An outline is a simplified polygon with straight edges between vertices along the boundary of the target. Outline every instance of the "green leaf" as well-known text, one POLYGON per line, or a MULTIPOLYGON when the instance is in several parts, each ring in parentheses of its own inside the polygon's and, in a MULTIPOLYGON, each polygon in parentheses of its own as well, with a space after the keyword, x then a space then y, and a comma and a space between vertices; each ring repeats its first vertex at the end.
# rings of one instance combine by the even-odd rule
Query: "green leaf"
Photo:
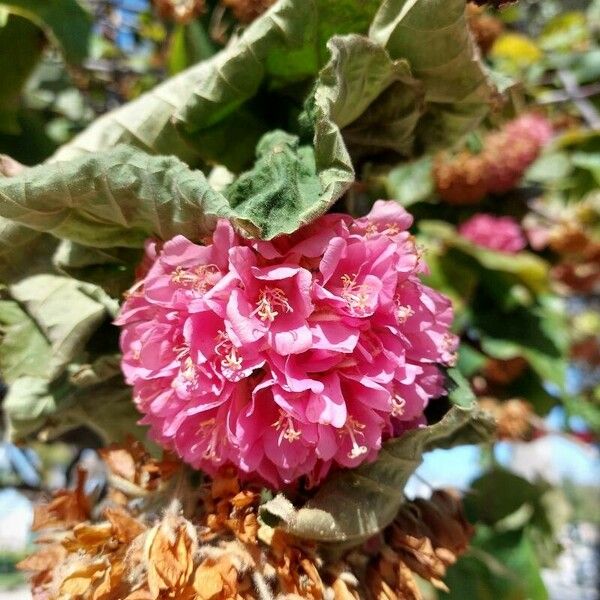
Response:
POLYGON ((177 24, 171 37, 168 58, 168 67, 170 74, 176 74, 193 65, 214 55, 215 49, 209 37, 208 33, 198 21, 193 21, 186 24, 177 24))
POLYGON ((568 329, 564 316, 540 305, 529 308, 519 307, 510 311, 498 311, 498 308, 493 306, 491 298, 487 295, 477 299, 473 306, 472 326, 479 336, 482 350, 492 357, 504 360, 520 356, 525 358, 543 381, 553 383, 563 390, 566 382, 568 329))
POLYGON ((487 269, 501 272, 516 276, 534 292, 539 293, 547 289, 549 284, 549 265, 542 259, 537 256, 525 251, 514 254, 509 254, 495 251, 479 246, 460 236, 452 226, 440 221, 420 221, 419 228, 422 233, 436 241, 441 241, 449 247, 458 249, 463 253, 473 258, 482 266, 487 269))
POLYGON ((559 181, 569 176, 573 167, 569 155, 565 152, 558 151, 543 154, 533 163, 526 173, 526 180, 546 184, 559 181))
MULTIPOLYGON (((22 225, 0 217, 0 283, 8 283, 21 278, 26 273, 33 273, 47 270, 50 256, 59 242, 50 235, 46 235, 22 225)), ((0 187, 3 181, 0 177, 0 187)))
POLYGON ((21 105, 21 93, 29 77, 32 73, 42 54, 44 43, 43 35, 36 26, 28 20, 16 15, 11 15, 6 24, 0 26, 0 71, 2 75, 2 86, 0 86, 0 133, 15 135, 20 133, 21 129, 18 118, 21 105))
POLYGON ((451 385, 448 390, 448 396, 451 402, 456 406, 466 409, 472 408, 477 402, 475 395, 468 382, 458 368, 448 368, 447 374, 451 382, 451 385))
POLYGON ((450 591, 446 593, 440 593, 440 598, 452 600, 548 600, 548 595, 541 576, 540 567, 535 548, 528 535, 522 531, 512 531, 497 533, 487 528, 478 527, 476 536, 467 554, 459 559, 458 563, 449 569, 444 580, 450 591))
POLYGON ((20 377, 27 376, 40 376, 48 373, 52 355, 49 341, 31 317, 13 300, 1 300, 0 305, 0 374, 4 383, 11 384, 20 377))
POLYGON ((100 287, 112 298, 121 298, 124 292, 130 288, 132 283, 135 279, 135 271, 142 259, 142 253, 139 249, 119 248, 94 248, 75 243, 69 240, 61 240, 52 258, 53 264, 57 271, 68 275, 76 279, 94 284, 100 287))
POLYGON ((134 149, 122 146, 113 150, 88 156, 58 164, 47 164, 29 169, 14 177, 0 180, 0 216, 39 231, 43 231, 86 245, 98 247, 141 247, 145 239, 152 235, 166 240, 180 233, 195 241, 212 230, 216 216, 228 216, 230 211, 225 199, 210 188, 202 172, 192 171, 175 157, 153 157, 134 149))
POLYGON ((313 148, 298 145, 298 138, 279 130, 266 134, 257 147, 258 158, 252 171, 243 174, 227 189, 226 195, 240 225, 250 233, 268 239, 284 233, 290 233, 324 213, 353 180, 353 173, 349 159, 345 161, 335 154, 328 156, 328 164, 324 165, 325 153, 321 151, 322 161, 320 165, 316 164, 313 148), (349 171, 339 166, 343 163, 349 171))
POLYGON ((202 161, 222 164, 235 171, 243 170, 250 163, 257 142, 263 134, 277 126, 272 120, 273 111, 263 109, 265 104, 278 106, 277 115, 289 108, 291 96, 292 111, 300 102, 297 89, 278 95, 283 86, 292 86, 313 78, 327 59, 325 43, 334 33, 364 32, 377 8, 379 0, 279 0, 221 52, 168 80, 134 101, 98 119, 87 129, 57 152, 53 160, 68 158, 113 147, 123 142, 156 154, 174 154, 189 164, 198 164, 202 161), (268 94, 261 100, 255 101, 260 94, 268 94))
MULTIPOLYGON (((40 274, 27 277, 9 287, 11 296, 24 309, 51 346, 51 359, 48 364, 46 373, 42 369, 42 363, 37 375, 51 379, 62 372, 67 364, 81 356, 89 339, 99 326, 116 312, 117 307, 116 302, 111 308, 100 302, 93 287, 69 278, 48 274, 40 274)), ((24 342, 19 352, 26 353, 27 347, 24 342)))
POLYGON ((507 470, 497 467, 487 472, 473 482, 470 493, 465 497, 465 508, 471 522, 478 522, 494 528, 497 532, 524 529, 536 548, 536 554, 544 566, 551 566, 560 550, 560 545, 556 539, 560 530, 568 521, 570 513, 569 505, 562 491, 543 481, 531 482, 507 470))
POLYGON ((465 14, 465 3, 461 0, 388 0, 382 4, 371 25, 369 36, 387 49, 392 59, 407 59, 414 77, 422 82, 425 88, 426 114, 418 126, 418 137, 426 146, 452 143, 476 127, 487 113, 494 89, 479 58, 479 54, 470 34, 465 14))
POLYGON ((424 201, 433 195, 435 188, 432 173, 432 165, 433 161, 431 156, 426 156, 418 160, 411 162, 403 163, 390 170, 385 181, 388 197, 393 198, 406 208, 418 202, 424 201))
POLYGON ((0 5, 7 8, 11 12, 17 14, 30 20, 45 32, 48 37, 60 46, 69 61, 79 63, 87 56, 88 46, 92 25, 91 15, 87 12, 77 0, 1 0, 0 5))
POLYGON ((492 420, 486 414, 472 406, 468 409, 453 407, 441 421, 428 427, 411 431, 385 443, 376 461, 351 470, 347 470, 334 474, 319 489, 314 497, 298 510, 281 495, 261 507, 261 519, 272 526, 279 526, 299 537, 333 544, 356 545, 382 530, 393 520, 404 500, 403 489, 408 479, 421 462, 423 453, 434 448, 446 448, 463 443, 471 443, 488 438, 493 428, 492 420))
POLYGON ((121 441, 130 433, 140 437, 145 436, 145 429, 135 425, 139 416, 131 399, 131 389, 123 382, 119 366, 120 360, 118 356, 102 356, 92 363, 72 364, 64 376, 53 382, 37 377, 21 377, 10 386, 4 401, 5 414, 8 420, 8 432, 11 439, 18 440, 38 432, 46 441, 71 429, 84 425, 96 431, 106 442, 121 441))
POLYGON ((327 46, 332 57, 320 74, 314 94, 315 126, 315 145, 325 144, 326 149, 341 142, 332 138, 339 135, 337 128, 342 129, 343 139, 354 159, 384 151, 392 151, 406 155, 412 152, 415 128, 422 111, 423 90, 421 86, 411 75, 408 63, 403 60, 392 60, 384 48, 365 37, 354 35, 331 38, 327 46))

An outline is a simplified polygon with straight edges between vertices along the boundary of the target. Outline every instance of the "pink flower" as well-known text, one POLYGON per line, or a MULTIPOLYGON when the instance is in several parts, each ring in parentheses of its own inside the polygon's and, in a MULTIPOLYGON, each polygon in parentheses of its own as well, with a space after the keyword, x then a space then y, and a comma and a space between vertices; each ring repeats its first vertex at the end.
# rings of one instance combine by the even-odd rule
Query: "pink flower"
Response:
POLYGON ((484 213, 475 215, 459 227, 459 231, 460 235, 477 245, 494 250, 507 253, 516 253, 524 249, 527 244, 522 231, 518 223, 510 217, 497 217, 484 213))
POLYGON ((210 245, 199 246, 178 235, 160 247, 149 243, 142 278, 130 291, 117 322, 121 326, 122 370, 134 389, 135 401, 156 441, 178 453, 185 461, 210 473, 231 462, 243 472, 279 486, 307 475, 313 484, 323 478, 332 466, 353 467, 376 457, 383 440, 424 423, 423 411, 429 400, 443 394, 443 378, 437 364, 452 364, 458 340, 449 330, 453 314, 449 300, 420 282, 418 275, 426 269, 407 229, 413 219, 395 202, 378 201, 369 216, 354 221, 347 215, 328 214, 293 234, 269 242, 240 239, 227 221, 220 220, 210 245))

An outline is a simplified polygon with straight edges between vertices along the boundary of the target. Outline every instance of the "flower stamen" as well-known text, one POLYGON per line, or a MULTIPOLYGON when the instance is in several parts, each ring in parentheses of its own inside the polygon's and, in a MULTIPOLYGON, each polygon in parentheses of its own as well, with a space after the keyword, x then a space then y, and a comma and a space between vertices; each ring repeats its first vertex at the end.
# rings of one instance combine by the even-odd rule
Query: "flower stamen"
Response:
POLYGON ((257 315, 263 321, 268 321, 272 323, 282 310, 288 313, 293 311, 284 292, 279 288, 265 287, 260 291, 256 309, 251 314, 252 316, 257 315))
POLYGON ((171 275, 171 281, 190 289, 200 294, 204 294, 217 283, 220 275, 220 271, 216 265, 210 264, 208 265, 200 265, 192 269, 187 269, 181 266, 177 266, 171 275))
POLYGON ((357 435, 364 437, 363 429, 365 429, 365 425, 356 420, 354 417, 350 416, 347 420, 343 430, 339 433, 343 434, 346 433, 350 437, 352 444, 352 448, 347 455, 349 459, 355 459, 367 453, 368 449, 366 445, 359 445, 356 438, 357 435))
POLYGON ((342 286, 343 284, 342 296, 353 314, 358 313, 363 313, 368 309, 369 293, 369 287, 363 284, 361 285, 356 283, 357 274, 350 275, 345 274, 341 276, 342 286))
POLYGON ((301 431, 295 429, 293 421, 289 414, 280 409, 280 415, 278 420, 271 425, 277 430, 281 430, 279 438, 279 444, 284 439, 289 442, 292 443, 300 439, 302 435, 301 431))

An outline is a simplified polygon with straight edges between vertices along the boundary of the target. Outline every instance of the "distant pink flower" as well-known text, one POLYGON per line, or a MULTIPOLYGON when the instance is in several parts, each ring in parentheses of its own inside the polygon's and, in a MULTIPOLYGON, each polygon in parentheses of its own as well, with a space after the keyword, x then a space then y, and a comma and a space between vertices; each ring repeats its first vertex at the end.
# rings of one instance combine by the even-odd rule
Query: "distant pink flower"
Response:
POLYGON ((463 237, 480 246, 494 250, 507 253, 516 253, 524 249, 527 243, 520 227, 516 221, 509 217, 497 217, 487 214, 477 214, 460 226, 459 232, 463 237))
POLYGON ((449 330, 453 314, 449 300, 421 283, 418 276, 425 268, 408 230, 412 219, 397 203, 378 201, 369 215, 356 221, 346 215, 328 214, 293 234, 268 242, 241 239, 226 220, 219 221, 210 245, 199 246, 178 235, 160 248, 150 243, 141 279, 131 290, 117 322, 121 326, 122 370, 134 389, 135 401, 156 441, 178 453, 185 461, 210 473, 229 463, 278 487, 307 475, 314 484, 334 465, 352 467, 376 457, 383 440, 424 423, 423 411, 430 399, 443 394, 443 379, 437 365, 453 363, 458 340, 449 330))

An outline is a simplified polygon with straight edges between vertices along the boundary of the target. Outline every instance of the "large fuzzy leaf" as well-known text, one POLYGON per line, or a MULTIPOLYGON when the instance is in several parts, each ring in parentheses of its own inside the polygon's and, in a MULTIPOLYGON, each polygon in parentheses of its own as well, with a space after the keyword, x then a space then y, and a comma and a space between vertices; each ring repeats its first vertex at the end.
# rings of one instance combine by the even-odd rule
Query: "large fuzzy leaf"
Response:
POLYGON ((272 127, 273 111, 248 104, 261 92, 308 80, 314 76, 327 59, 325 43, 334 33, 365 32, 379 4, 379 0, 279 0, 221 52, 168 80, 140 98, 98 119, 85 131, 59 150, 53 160, 68 158, 109 148, 121 143, 131 144, 152 153, 173 154, 193 165, 203 161, 221 163, 234 170, 241 170, 251 161, 257 140, 272 127))
POLYGON ((389 0, 383 2, 373 21, 369 33, 371 38, 386 48, 393 59, 406 59, 409 63, 414 77, 422 81, 425 87, 427 112, 418 129, 418 137, 426 145, 446 144, 452 142, 475 127, 486 114, 493 91, 470 34, 465 14, 465 2, 461 0, 389 0))
POLYGON ((11 384, 20 377, 27 376, 42 376, 48 373, 52 355, 50 342, 31 317, 13 300, 1 300, 0 305, 0 374, 4 384, 11 384))
MULTIPOLYGON (((63 371, 66 365, 80 356, 91 336, 104 321, 114 315, 117 305, 98 295, 102 293, 92 286, 81 283, 76 280, 51 274, 39 274, 25 278, 9 287, 11 296, 26 311, 27 315, 47 340, 50 346, 51 357, 45 373, 40 363, 39 376, 45 376, 51 379, 63 371)), ((20 351, 25 355, 29 350, 24 339, 20 351)))
MULTIPOLYGON (((48 37, 60 46, 68 60, 77 63, 82 62, 88 52, 88 46, 92 25, 92 17, 77 0, 1 0, 0 5, 11 12, 29 19, 44 31, 48 37)), ((15 53, 10 53, 14 57, 15 53)))
POLYGON ((95 247, 140 247, 148 236, 153 235, 166 240, 179 233, 196 240, 212 230, 216 216, 230 214, 225 198, 210 188, 201 172, 193 171, 175 157, 154 157, 125 146, 112 150, 53 165, 43 165, 29 169, 14 177, 0 180, 0 216, 39 231, 49 232, 56 236, 95 247))
MULTIPOLYGON (((422 112, 423 86, 412 77, 408 63, 403 60, 392 60, 385 48, 363 36, 350 35, 343 37, 335 37, 327 44, 331 54, 330 61, 320 74, 315 93, 315 126, 317 147, 320 139, 327 140, 335 131, 331 123, 342 129, 343 138, 353 157, 369 155, 384 151, 394 151, 401 154, 408 154, 412 151, 415 127, 422 112)), ((320 141, 326 148, 331 146, 320 141)))
POLYGON ((88 364, 72 364, 62 377, 52 382, 47 379, 31 376, 25 376, 18 379, 9 388, 3 404, 8 423, 8 432, 11 439, 18 440, 35 433, 41 433, 46 440, 76 427, 86 425, 101 435, 106 442, 121 441, 129 434, 144 436, 146 430, 135 425, 139 416, 131 400, 131 389, 124 384, 120 372, 118 356, 104 356, 88 364))
MULTIPOLYGON (((474 398, 470 393, 470 405, 462 398, 463 409, 456 406, 437 424, 408 432, 398 438, 386 442, 375 462, 335 474, 322 485, 314 497, 298 510, 281 494, 261 507, 261 519, 269 525, 281 527, 299 537, 317 541, 347 546, 356 545, 380 531, 393 520, 404 500, 403 489, 409 477, 421 463, 423 452, 436 448, 445 448, 464 443, 473 443, 484 440, 490 435, 493 425, 489 417, 474 406, 474 398)), ((462 387, 461 394, 466 392, 462 387)))
POLYGON ((20 224, 0 217, 0 282, 6 284, 19 279, 26 273, 30 274, 46 270, 48 266, 50 257, 58 243, 57 239, 20 224))

